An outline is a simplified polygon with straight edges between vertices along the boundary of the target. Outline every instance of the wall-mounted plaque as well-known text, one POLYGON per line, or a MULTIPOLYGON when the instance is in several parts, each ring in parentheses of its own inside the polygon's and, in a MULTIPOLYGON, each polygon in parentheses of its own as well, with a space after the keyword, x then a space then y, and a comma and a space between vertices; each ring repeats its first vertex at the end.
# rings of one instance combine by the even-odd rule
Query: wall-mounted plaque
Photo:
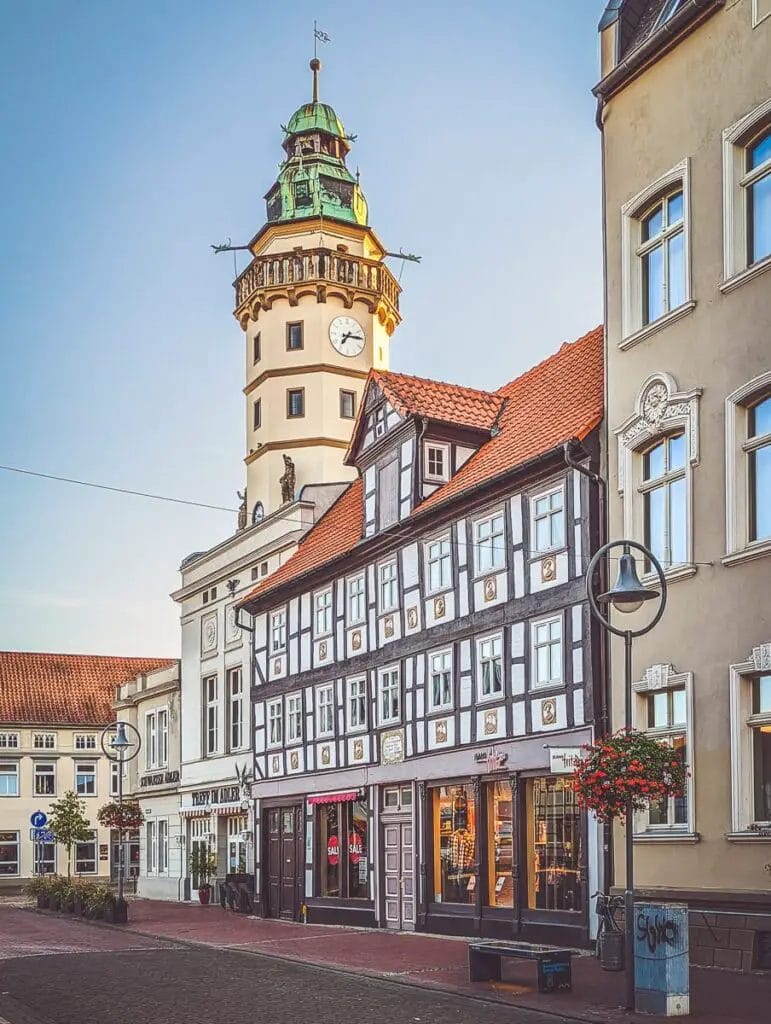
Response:
POLYGON ((274 755, 272 758, 272 772, 277 773, 280 771, 280 759, 278 755, 274 755))
POLYGON ((357 629, 352 632, 351 637, 351 644, 352 650, 356 651, 360 649, 362 640, 361 634, 361 630, 357 629))
POLYGON ((320 641, 319 648, 319 659, 324 661, 327 657, 328 648, 327 641, 320 641))
POLYGON ((331 761, 331 754, 330 749, 328 745, 324 745, 321 750, 321 762, 323 766, 328 766, 331 761))
POLYGON ((440 720, 435 723, 435 739, 437 743, 446 743, 448 736, 448 726, 446 720, 440 720))
POLYGON ((280 658, 274 659, 273 668, 274 674, 280 674, 282 670, 282 664, 280 658))
POLYGON ((443 618, 446 612, 446 600, 444 596, 439 596, 434 599, 434 617, 437 619, 443 618))
POLYGON ((353 746, 353 760, 359 760, 363 759, 364 753, 364 745, 362 739, 355 739, 353 746))
POLYGON ((556 700, 552 698, 548 698, 543 700, 541 704, 541 712, 542 724, 546 726, 555 724, 557 719, 557 707, 556 700))
POLYGON ((541 561, 541 579, 543 583, 555 581, 557 573, 556 566, 556 558, 552 555, 547 555, 541 561))
POLYGON ((299 767, 299 753, 296 751, 292 751, 290 755, 290 766, 293 770, 297 770, 299 767))
POLYGON ((483 585, 483 590, 484 600, 488 602, 496 599, 497 595, 497 577, 493 576, 485 578, 483 585))
POLYGON ((202 653, 210 653, 216 650, 217 644, 217 616, 215 612, 202 618, 201 623, 201 647, 202 653))
POLYGON ((407 622, 408 628, 413 629, 417 628, 418 622, 418 611, 417 607, 413 606, 407 609, 407 622))
POLYGON ((384 635, 387 639, 394 635, 394 622, 393 615, 390 614, 385 616, 384 621, 384 635))
POLYGON ((405 757, 405 748, 404 729, 393 729, 382 733, 381 738, 381 759, 384 764, 393 764, 403 762, 405 757))
POLYGON ((486 711, 484 715, 484 731, 485 735, 495 735, 498 730, 498 709, 492 709, 486 711))

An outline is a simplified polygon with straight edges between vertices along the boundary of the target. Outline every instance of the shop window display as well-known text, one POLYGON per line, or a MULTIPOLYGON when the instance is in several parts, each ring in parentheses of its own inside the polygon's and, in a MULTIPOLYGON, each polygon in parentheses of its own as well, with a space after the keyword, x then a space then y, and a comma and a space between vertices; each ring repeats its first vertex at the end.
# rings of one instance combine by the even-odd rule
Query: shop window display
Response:
POLYGON ((323 897, 358 899, 366 899, 368 895, 368 815, 366 799, 319 805, 317 824, 319 839, 319 895, 323 897))
POLYGON ((513 812, 512 789, 509 780, 492 782, 486 785, 487 801, 487 849, 488 895, 487 904, 491 907, 514 908, 513 863, 513 812))
POLYGON ((474 904, 478 880, 478 867, 476 859, 476 806, 472 787, 467 785, 439 786, 433 790, 434 856, 434 902, 461 904, 474 904))
POLYGON ((533 909, 560 911, 579 911, 583 909, 584 896, 580 873, 582 857, 582 840, 581 817, 570 781, 563 778, 543 777, 527 780, 528 906, 533 909))

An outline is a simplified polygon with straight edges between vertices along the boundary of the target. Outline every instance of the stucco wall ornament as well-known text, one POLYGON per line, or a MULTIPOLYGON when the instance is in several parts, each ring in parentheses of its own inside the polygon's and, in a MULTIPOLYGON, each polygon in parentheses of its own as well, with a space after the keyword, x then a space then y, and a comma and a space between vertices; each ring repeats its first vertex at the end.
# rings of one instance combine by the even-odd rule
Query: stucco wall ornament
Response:
POLYGON ((753 648, 751 659, 754 665, 756 671, 767 671, 771 670, 771 643, 767 643, 753 648))

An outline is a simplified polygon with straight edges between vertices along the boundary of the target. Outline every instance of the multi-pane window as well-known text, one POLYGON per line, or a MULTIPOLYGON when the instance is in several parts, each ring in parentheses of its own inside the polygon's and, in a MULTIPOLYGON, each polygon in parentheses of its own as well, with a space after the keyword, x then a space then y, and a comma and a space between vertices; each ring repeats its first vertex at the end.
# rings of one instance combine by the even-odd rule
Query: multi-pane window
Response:
POLYGON ((303 322, 295 322, 287 324, 286 331, 286 344, 287 350, 300 350, 304 347, 303 342, 303 322))
POLYGON ((332 686, 326 686, 317 690, 317 732, 319 736, 329 735, 334 732, 334 695, 332 686))
POLYGON ((51 762, 35 762, 34 767, 34 794, 40 796, 54 796, 56 791, 55 784, 55 764, 51 762))
POLYGON ((76 793, 80 796, 95 796, 97 792, 96 783, 96 765, 90 762, 82 763, 77 762, 75 766, 75 785, 76 793))
POLYGON ((356 392, 340 389, 340 418, 355 419, 356 407, 356 392))
POLYGON ((382 670, 379 675, 380 724, 385 724, 400 721, 400 684, 398 667, 382 670))
POLYGON ((157 715, 158 743, 158 766, 165 767, 168 765, 168 709, 158 709, 157 715))
POLYGON ((545 621, 534 623, 532 629, 533 653, 533 668, 532 672, 533 686, 547 686, 563 684, 562 625, 562 618, 554 618, 545 621))
POLYGON ((365 617, 365 580, 364 575, 359 575, 348 580, 347 584, 348 598, 348 623, 351 624, 362 622, 365 617))
POLYGON ((285 611, 278 611, 271 614, 271 652, 274 653, 285 650, 286 646, 286 615, 285 611))
POLYGON ((751 715, 749 722, 752 733, 752 766, 753 788, 753 821, 766 823, 771 822, 771 674, 766 674, 752 679, 751 715))
POLYGON ((679 433, 663 439, 645 452, 643 459, 643 480, 640 488, 643 496, 644 528, 644 542, 665 568, 671 565, 687 562, 686 442, 684 433, 679 433))
POLYGON ((257 430, 261 428, 261 399, 255 399, 253 403, 253 429, 257 430))
POLYGON ((231 750, 238 750, 243 747, 245 735, 243 678, 241 666, 228 670, 227 676, 229 725, 229 741, 231 750))
POLYGON ((19 831, 0 831, 0 877, 19 875, 20 871, 19 852, 19 831))
POLYGON ((120 764, 113 761, 110 766, 110 796, 118 796, 119 792, 120 764))
POLYGON ((147 769, 155 766, 157 762, 157 730, 155 712, 146 715, 145 722, 145 761, 147 769))
POLYGON ((314 600, 314 631, 316 636, 324 636, 329 634, 332 629, 332 593, 330 588, 316 594, 314 600))
POLYGON ((481 697, 489 697, 503 693, 502 657, 502 651, 501 635, 496 635, 478 641, 479 687, 481 697))
POLYGON ((771 538, 771 396, 768 396, 748 408, 748 421, 747 440, 745 447, 748 456, 749 484, 749 541, 756 541, 771 538))
POLYGON ((41 843, 34 842, 34 859, 36 866, 36 872, 40 874, 52 874, 56 873, 56 843, 41 843))
POLYGON ((428 567, 428 584, 430 594, 451 587, 452 579, 451 548, 450 537, 447 536, 426 544, 426 556, 428 567))
POLYGON ((637 250, 637 255, 641 263, 642 277, 642 325, 649 324, 685 302, 685 245, 684 222, 684 196, 681 188, 659 201, 641 217, 640 244, 637 250))
POLYGON ((258 331, 253 338, 253 364, 259 362, 261 358, 261 335, 258 331))
POLYGON ((203 679, 204 699, 205 752, 206 756, 218 753, 219 700, 218 681, 216 676, 210 676, 203 679))
POLYGON ((449 477, 449 447, 446 445, 430 444, 426 444, 425 449, 425 479, 437 481, 446 481, 449 477))
POLYGON ((281 699, 269 703, 267 707, 268 713, 268 744, 271 746, 280 746, 283 742, 283 711, 281 699))
POLYGON ((750 266, 771 255, 771 129, 766 129, 763 134, 746 147, 746 172, 740 184, 746 190, 747 203, 747 234, 748 250, 747 261, 750 266))
POLYGON ((0 749, 19 749, 19 734, 11 732, 0 732, 0 749))
MULTIPOLYGON (((681 760, 686 760, 687 701, 685 687, 676 687, 647 694, 647 731, 672 748, 673 756, 681 760)), ((648 822, 651 827, 685 827, 688 822, 688 810, 687 795, 680 797, 672 797, 650 802, 648 814, 648 822)))
POLYGON ((365 728, 367 724, 367 705, 366 682, 364 678, 349 680, 348 685, 348 700, 349 716, 348 725, 350 729, 356 729, 365 728))
POLYGON ((41 749, 50 750, 55 749, 56 743, 56 737, 54 733, 35 733, 33 736, 33 745, 34 749, 41 749))
POLYGON ((302 700, 301 695, 291 695, 287 697, 287 708, 286 712, 287 724, 287 743, 297 742, 302 740, 302 700))
POLYGON ((429 655, 429 678, 431 707, 435 710, 452 707, 453 700, 452 651, 448 650, 429 655))
POLYGON ((378 468, 377 473, 377 504, 378 530, 386 529, 398 521, 399 515, 399 466, 398 459, 394 458, 378 468))
POLYGON ((19 795, 19 769, 18 762, 0 762, 0 797, 8 796, 15 797, 19 795))
POLYGON ((74 738, 74 746, 75 750, 95 750, 97 745, 95 734, 76 734, 74 738))
POLYGON ((542 552, 561 547, 565 544, 563 488, 559 488, 546 494, 538 496, 533 499, 533 533, 535 550, 542 552))
POLYGON ((477 521, 474 525, 474 533, 476 557, 476 568, 479 573, 484 573, 490 570, 504 567, 506 562, 505 553, 504 530, 504 514, 500 512, 482 520, 477 521))
POLYGON ((398 589, 397 568, 395 560, 379 565, 379 612, 383 612, 395 609, 397 605, 398 597, 398 589))
POLYGON ((154 873, 156 869, 156 823, 153 819, 146 822, 146 869, 148 873, 154 873))
POLYGON ((165 873, 168 869, 168 821, 165 819, 159 819, 157 823, 157 869, 159 873, 165 873))
POLYGON ((304 393, 304 389, 287 389, 287 418, 299 418, 304 416, 305 412, 304 393))
POLYGON ((372 426, 373 424, 375 438, 380 438, 385 434, 386 428, 386 410, 385 405, 381 405, 375 412, 372 419, 372 426))

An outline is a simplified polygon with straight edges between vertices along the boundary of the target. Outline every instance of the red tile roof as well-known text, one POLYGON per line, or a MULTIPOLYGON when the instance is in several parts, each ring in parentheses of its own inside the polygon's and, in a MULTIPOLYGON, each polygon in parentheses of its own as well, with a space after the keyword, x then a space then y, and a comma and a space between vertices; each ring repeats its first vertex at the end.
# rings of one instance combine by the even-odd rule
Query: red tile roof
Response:
MULTIPOLYGON (((421 503, 411 514, 414 518, 473 487, 501 475, 574 438, 582 440, 601 422, 604 412, 604 344, 602 327, 597 328, 572 343, 564 343, 556 353, 492 394, 458 387, 470 403, 472 395, 480 395, 476 426, 486 422, 492 427, 497 416, 497 430, 452 478, 421 503)), ((239 603, 245 604, 348 552, 363 538, 363 481, 356 480, 300 542, 297 552, 239 603)), ((419 403, 421 409, 447 410, 454 386, 373 370, 370 377, 385 378, 404 404, 404 410, 415 415, 432 415, 415 410, 419 403)), ((471 424, 472 413, 464 410, 464 423, 471 424)))
POLYGON ((139 674, 175 664, 173 659, 118 657, 20 652, 0 652, 0 724, 78 725, 105 726, 114 720, 113 704, 116 694, 116 686, 139 674))

